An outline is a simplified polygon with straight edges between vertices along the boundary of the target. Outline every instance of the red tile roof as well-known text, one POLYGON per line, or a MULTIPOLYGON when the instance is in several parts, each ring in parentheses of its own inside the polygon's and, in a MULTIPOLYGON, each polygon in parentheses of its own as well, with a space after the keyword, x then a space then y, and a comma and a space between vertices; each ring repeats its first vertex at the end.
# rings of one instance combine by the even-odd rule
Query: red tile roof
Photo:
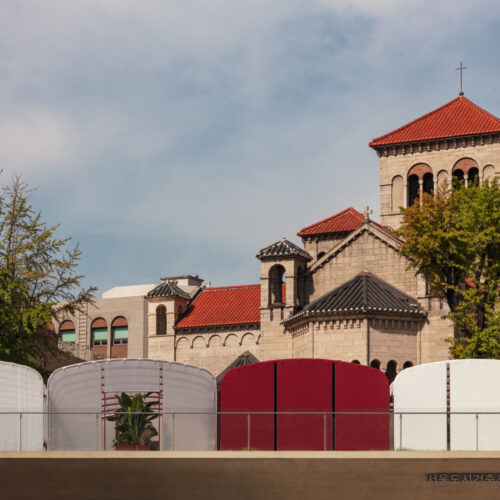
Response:
POLYGON ((261 289, 260 285, 242 285, 244 286, 213 287, 204 289, 195 299, 191 305, 190 312, 175 326, 178 328, 186 328, 207 326, 226 325, 253 323, 260 323, 260 317, 261 289))
MULTIPOLYGON (((296 234, 299 236, 307 236, 325 234, 348 232, 351 232, 359 228, 362 224, 365 216, 353 208, 350 207, 330 217, 302 229, 296 234)), ((370 222, 394 238, 400 239, 397 236, 379 224, 372 220, 370 222)))
POLYGON ((350 207, 330 217, 313 224, 302 229, 296 234, 299 236, 306 236, 311 235, 353 231, 359 227, 364 219, 364 216, 353 208, 350 207))
POLYGON ((460 96, 429 113, 387 134, 372 140, 369 144, 371 147, 436 139, 500 132, 500 119, 479 107, 464 96, 460 96))

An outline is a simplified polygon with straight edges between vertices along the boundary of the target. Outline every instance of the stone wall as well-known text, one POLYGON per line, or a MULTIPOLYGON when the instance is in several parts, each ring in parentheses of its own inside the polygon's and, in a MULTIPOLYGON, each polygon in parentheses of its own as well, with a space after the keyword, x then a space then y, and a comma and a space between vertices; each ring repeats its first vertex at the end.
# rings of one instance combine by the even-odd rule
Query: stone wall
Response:
POLYGON ((175 361, 199 366, 208 370, 216 377, 241 354, 246 351, 251 352, 258 360, 264 360, 264 349, 261 343, 261 331, 256 327, 243 329, 225 329, 206 331, 201 330, 189 333, 177 332, 175 348, 175 361))
POLYGON ((313 288, 310 300, 312 301, 318 298, 354 277, 362 271, 368 271, 400 290, 415 298, 425 295, 425 284, 423 280, 416 277, 413 271, 407 269, 408 261, 397 253, 396 249, 380 240, 366 230, 361 236, 352 242, 323 266, 317 269, 313 275, 313 288))
POLYGON ((500 177, 500 138, 487 137, 476 139, 471 138, 446 140, 439 141, 439 147, 437 143, 426 145, 415 145, 412 150, 408 145, 403 151, 403 146, 391 147, 380 158, 380 204, 381 224, 397 229, 401 221, 401 215, 399 210, 393 210, 392 189, 392 183, 397 176, 401 176, 403 181, 402 185, 403 193, 398 197, 403 201, 402 206, 407 206, 407 179, 409 170, 416 164, 423 163, 430 167, 434 178, 434 187, 438 184, 438 175, 442 181, 444 171, 448 180, 450 181, 454 165, 463 158, 472 158, 477 164, 481 181, 485 177, 500 177))

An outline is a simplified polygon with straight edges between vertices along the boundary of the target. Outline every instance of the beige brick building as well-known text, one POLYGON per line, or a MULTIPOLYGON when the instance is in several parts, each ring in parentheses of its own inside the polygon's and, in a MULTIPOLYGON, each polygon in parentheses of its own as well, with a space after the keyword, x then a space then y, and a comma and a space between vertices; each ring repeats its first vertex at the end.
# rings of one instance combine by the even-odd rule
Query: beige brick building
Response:
POLYGON ((165 278, 162 283, 112 289, 84 311, 57 324, 62 346, 83 359, 114 357, 146 357, 176 361, 202 366, 217 375, 241 355, 250 353, 259 360, 296 357, 330 358, 370 365, 385 370, 390 378, 404 367, 448 358, 447 338, 454 337, 453 326, 442 317, 448 312, 446 303, 429 295, 425 281, 407 269, 407 262, 399 253, 401 241, 393 232, 401 222, 400 207, 416 203, 423 192, 432 192, 437 185, 457 178, 465 184, 496 178, 500 175, 500 120, 462 96, 402 127, 372 141, 370 145, 380 157, 380 202, 381 224, 371 221, 368 209, 363 214, 350 208, 298 231, 303 249, 284 238, 258 252, 257 257, 261 263, 260 281, 254 285, 210 287, 196 275, 165 278))

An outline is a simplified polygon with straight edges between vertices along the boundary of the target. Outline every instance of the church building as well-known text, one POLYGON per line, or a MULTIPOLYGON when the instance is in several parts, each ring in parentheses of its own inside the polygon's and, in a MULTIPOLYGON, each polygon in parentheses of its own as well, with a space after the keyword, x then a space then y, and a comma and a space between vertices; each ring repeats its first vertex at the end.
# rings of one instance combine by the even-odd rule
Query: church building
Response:
POLYGON ((423 192, 432 193, 436 187, 457 178, 465 184, 500 178, 500 119, 477 106, 464 96, 460 95, 439 108, 368 143, 380 159, 380 224, 372 220, 368 209, 360 212, 351 207, 299 230, 302 248, 283 238, 258 251, 256 257, 260 262, 260 274, 256 284, 219 287, 208 286, 196 275, 165 278, 158 284, 113 288, 85 309, 55 325, 60 335, 60 346, 82 359, 98 359, 116 357, 143 357, 181 362, 204 367, 217 376, 229 366, 248 358, 261 361, 286 358, 326 358, 359 363, 382 369, 392 379, 398 371, 411 365, 449 359, 447 338, 454 336, 453 325, 442 317, 448 313, 447 303, 430 295, 424 279, 407 268, 409 262, 398 253, 402 242, 395 233, 402 219, 401 208, 417 203, 423 192))

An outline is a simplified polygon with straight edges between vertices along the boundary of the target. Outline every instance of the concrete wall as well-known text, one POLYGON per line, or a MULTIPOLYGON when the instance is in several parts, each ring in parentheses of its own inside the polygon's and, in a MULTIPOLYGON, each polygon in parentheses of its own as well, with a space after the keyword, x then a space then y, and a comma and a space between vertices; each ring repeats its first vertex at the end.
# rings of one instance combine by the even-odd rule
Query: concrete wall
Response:
MULTIPOLYGON (((123 316, 128 321, 128 335, 127 356, 133 358, 147 357, 147 303, 145 297, 138 296, 109 299, 97 299, 82 312, 77 311, 72 317, 68 315, 61 319, 61 323, 67 319, 72 320, 75 325, 75 335, 77 348, 91 350, 91 324, 97 317, 106 320, 108 331, 108 345, 100 347, 96 350, 106 358, 112 357, 111 334, 111 324, 116 317, 123 316)), ((121 347, 114 350, 113 356, 120 357, 120 352, 125 350, 121 347)), ((56 323, 55 327, 57 332, 59 327, 56 323)))
POLYGON ((190 452, 2 452, 0 456, 0 481, 2 485, 2 498, 19 500, 46 499, 54 500, 83 499, 135 500, 139 498, 164 499, 242 500, 246 499, 301 500, 356 500, 360 499, 381 500, 400 498, 407 500, 468 500, 474 498, 497 500, 499 495, 500 452, 190 452), (484 473, 483 481, 429 482, 427 473, 484 473))

